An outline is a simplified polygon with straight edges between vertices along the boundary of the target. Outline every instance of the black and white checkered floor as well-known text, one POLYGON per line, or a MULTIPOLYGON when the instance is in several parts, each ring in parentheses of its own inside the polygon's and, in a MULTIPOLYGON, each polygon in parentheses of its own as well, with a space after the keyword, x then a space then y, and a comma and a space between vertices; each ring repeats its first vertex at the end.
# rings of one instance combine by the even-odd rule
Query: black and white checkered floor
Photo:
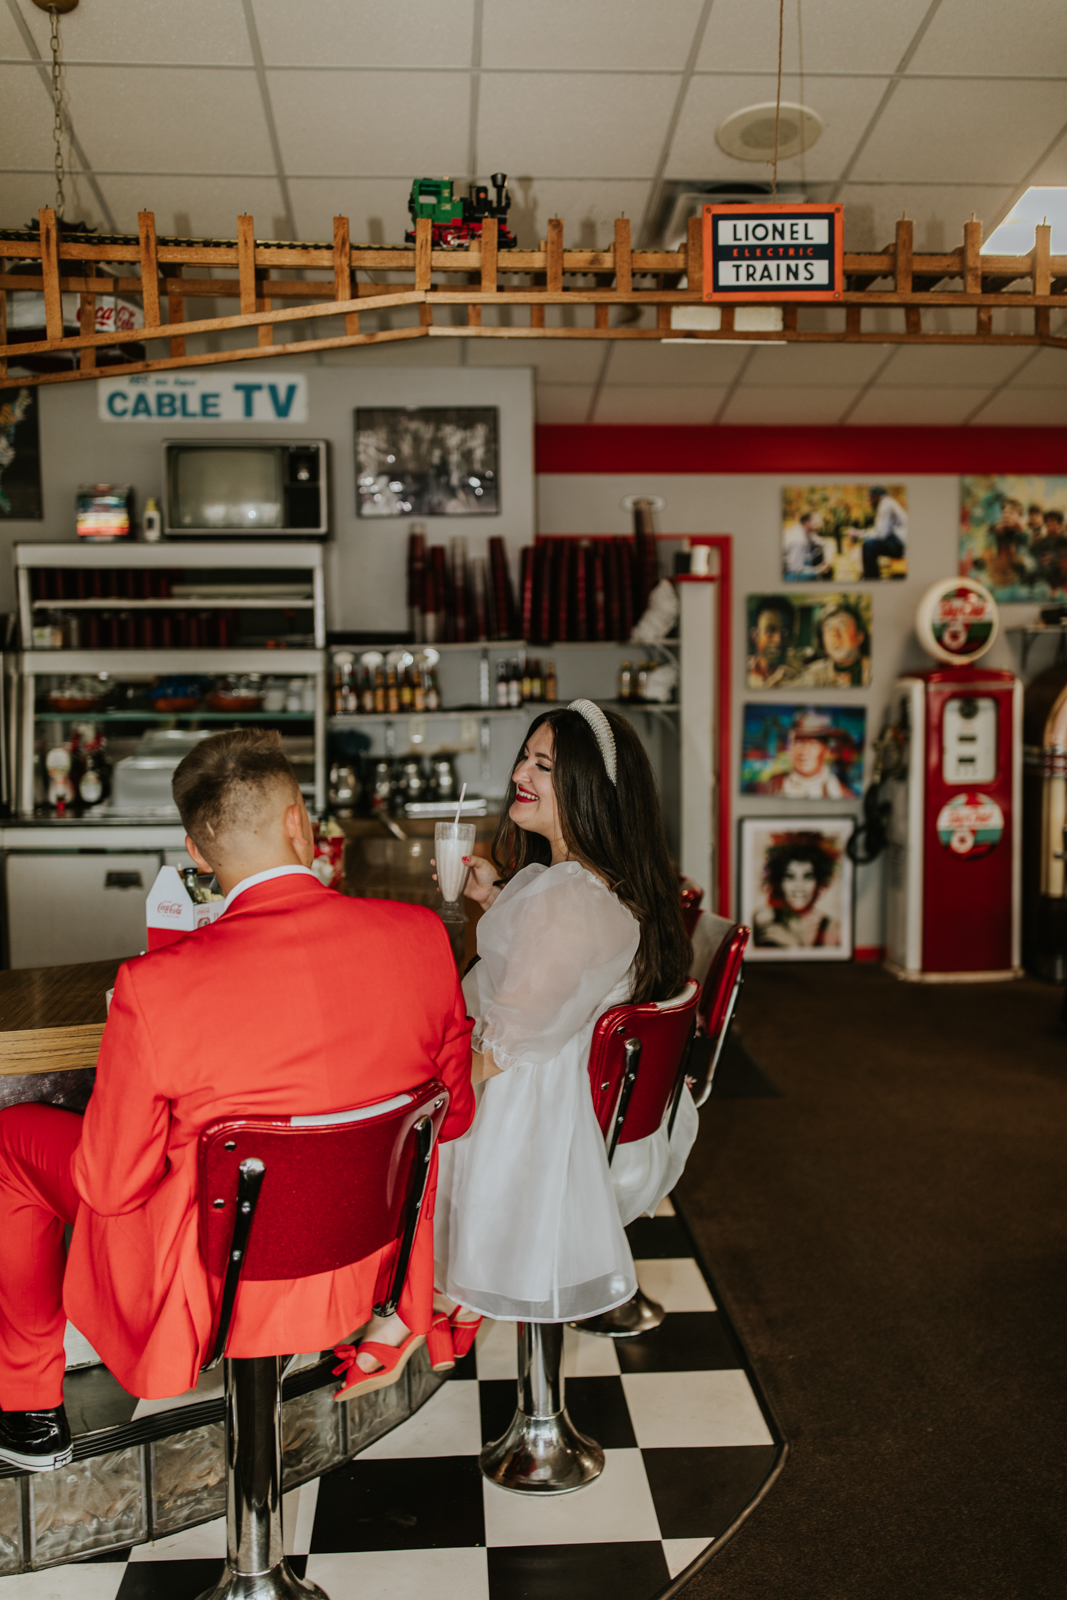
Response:
MULTIPOLYGON (((417 1414, 343 1467, 285 1496, 285 1540, 295 1570, 320 1584, 334 1600, 601 1600, 654 1600, 737 1521, 773 1472, 782 1450, 754 1391, 732 1332, 716 1307, 688 1237, 668 1200, 655 1218, 642 1219, 628 1230, 642 1288, 670 1313, 660 1329, 635 1341, 615 1342, 567 1331, 565 1361, 567 1407, 574 1423, 606 1448, 606 1467, 599 1481, 575 1494, 534 1502, 487 1484, 477 1470, 478 1449, 505 1431, 515 1405, 515 1325, 485 1323, 477 1347, 417 1414)), ((0 1600, 192 1600, 217 1579, 225 1549, 225 1524, 221 1519, 150 1544, 40 1572, 0 1579, 0 1600)))

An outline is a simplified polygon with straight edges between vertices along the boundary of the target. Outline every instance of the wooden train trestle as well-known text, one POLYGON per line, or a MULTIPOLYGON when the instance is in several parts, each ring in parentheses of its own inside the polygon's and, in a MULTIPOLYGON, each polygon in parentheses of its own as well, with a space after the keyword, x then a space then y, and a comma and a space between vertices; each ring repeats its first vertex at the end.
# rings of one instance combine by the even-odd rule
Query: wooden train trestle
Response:
POLYGON ((733 340, 782 342, 1067 345, 1050 327, 1053 308, 1067 309, 1067 256, 1051 256, 1049 225, 1037 226, 1033 251, 1021 256, 980 255, 981 222, 968 222, 961 247, 943 254, 915 254, 911 221, 898 221, 894 243, 879 253, 845 254, 844 327, 835 308, 822 314, 823 326, 798 327, 799 306, 782 302, 782 331, 745 333, 735 326, 735 307, 723 306, 718 330, 672 328, 672 307, 702 305, 701 219, 690 220, 686 247, 674 252, 633 250, 628 220, 615 221, 613 247, 605 251, 564 249, 562 220, 551 219, 539 250, 497 252, 497 221, 487 220, 479 246, 456 250, 432 249, 430 220, 417 221, 415 245, 397 249, 351 245, 347 218, 335 218, 333 245, 256 241, 251 216, 240 216, 234 241, 208 242, 158 239, 153 212, 140 212, 138 237, 62 237, 53 210, 42 209, 38 230, 0 234, 0 380, 24 357, 76 351, 74 369, 18 378, 19 383, 42 384, 211 364, 424 337, 733 340), (81 328, 94 327, 97 298, 117 295, 142 301, 144 327, 64 336, 61 295, 79 295, 81 328), (45 339, 8 343, 6 309, 8 292, 43 289, 45 339), (417 325, 361 331, 360 313, 417 306, 417 325), (160 351, 144 361, 97 367, 97 351, 125 343, 149 343, 160 351), (246 328, 255 342, 235 349, 188 352, 187 339, 246 328), (970 308, 974 321, 962 333, 924 328, 924 310, 970 308), (529 307, 529 322, 522 326, 482 323, 484 307, 529 307), (238 314, 187 318, 190 300, 238 300, 238 314), (1020 332, 994 328, 995 311, 1030 311, 1020 332), (864 312, 889 308, 902 312, 892 326, 864 327, 864 312), (547 306, 574 308, 573 325, 545 326, 547 306), (342 329, 318 337, 308 323, 343 318, 342 329), (642 307, 655 307, 656 326, 634 326, 642 307), (38 261, 40 269, 19 271, 19 263, 38 261), (369 281, 369 274, 389 276, 386 283, 369 281))

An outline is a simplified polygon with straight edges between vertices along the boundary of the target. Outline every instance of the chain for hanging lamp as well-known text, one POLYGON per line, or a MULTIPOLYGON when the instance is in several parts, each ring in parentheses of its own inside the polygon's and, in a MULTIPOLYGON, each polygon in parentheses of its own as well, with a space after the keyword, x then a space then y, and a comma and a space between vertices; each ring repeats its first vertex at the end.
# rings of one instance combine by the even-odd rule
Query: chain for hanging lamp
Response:
POLYGON ((51 83, 53 110, 54 169, 56 182, 55 209, 57 217, 62 220, 65 207, 64 181, 65 171, 62 146, 64 130, 64 121, 62 101, 62 68, 59 18, 61 14, 73 10, 79 0, 33 0, 39 9, 46 11, 50 19, 51 83))

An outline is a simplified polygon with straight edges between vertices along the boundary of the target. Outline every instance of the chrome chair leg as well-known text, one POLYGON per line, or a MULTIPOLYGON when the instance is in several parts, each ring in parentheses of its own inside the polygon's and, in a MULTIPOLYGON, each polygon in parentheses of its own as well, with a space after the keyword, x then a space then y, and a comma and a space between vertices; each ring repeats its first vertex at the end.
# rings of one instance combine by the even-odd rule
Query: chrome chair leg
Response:
POLYGON ((662 1323, 666 1315, 663 1307, 646 1296, 639 1287, 635 1295, 628 1301, 601 1315, 569 1324, 582 1333, 618 1339, 635 1337, 653 1330, 662 1323))
POLYGON ((504 1437, 484 1447, 479 1458, 480 1471, 494 1484, 514 1492, 543 1495, 568 1493, 590 1484, 604 1469, 604 1452, 596 1442, 581 1435, 572 1424, 565 1410, 562 1365, 563 1325, 558 1323, 518 1323, 518 1409, 504 1437))
POLYGON ((202 1594, 199 1600, 329 1600, 322 1589, 295 1576, 284 1554, 281 1493, 281 1402, 280 1357, 263 1357, 246 1359, 226 1359, 227 1562, 218 1585, 202 1594))

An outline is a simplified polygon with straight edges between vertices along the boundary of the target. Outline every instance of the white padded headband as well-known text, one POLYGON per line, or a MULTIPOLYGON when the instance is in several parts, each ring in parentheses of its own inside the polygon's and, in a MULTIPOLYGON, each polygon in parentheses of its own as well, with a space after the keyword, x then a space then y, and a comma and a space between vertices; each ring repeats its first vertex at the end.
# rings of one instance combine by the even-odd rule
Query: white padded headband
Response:
POLYGON ((596 737, 603 759, 606 772, 613 785, 617 785, 617 760, 615 739, 609 722, 603 711, 593 702, 587 699, 579 699, 570 703, 567 709, 577 712, 590 726, 596 737))

